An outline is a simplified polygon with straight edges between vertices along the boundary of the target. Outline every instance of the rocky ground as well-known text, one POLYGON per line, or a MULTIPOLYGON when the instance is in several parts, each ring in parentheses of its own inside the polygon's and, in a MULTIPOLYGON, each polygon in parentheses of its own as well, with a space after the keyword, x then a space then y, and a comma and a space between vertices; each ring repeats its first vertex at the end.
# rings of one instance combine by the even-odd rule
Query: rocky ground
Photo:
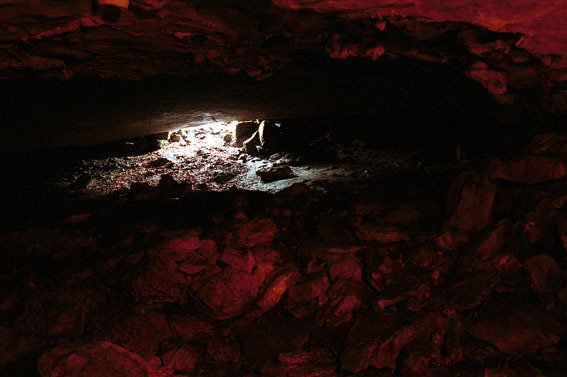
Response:
POLYGON ((566 351, 567 137, 553 133, 538 134, 518 153, 505 157, 489 155, 469 162, 459 143, 449 148, 450 159, 418 149, 387 149, 368 146, 365 140, 351 140, 324 133, 304 138, 312 154, 283 149, 277 153, 258 122, 244 138, 218 130, 195 129, 171 135, 169 144, 148 154, 78 159, 47 177, 45 198, 36 187, 25 190, 2 210, 0 290, 0 371, 3 376, 69 377, 74 376, 288 376, 563 376, 567 371, 566 351), (239 150, 239 141, 246 145, 248 153, 239 150))

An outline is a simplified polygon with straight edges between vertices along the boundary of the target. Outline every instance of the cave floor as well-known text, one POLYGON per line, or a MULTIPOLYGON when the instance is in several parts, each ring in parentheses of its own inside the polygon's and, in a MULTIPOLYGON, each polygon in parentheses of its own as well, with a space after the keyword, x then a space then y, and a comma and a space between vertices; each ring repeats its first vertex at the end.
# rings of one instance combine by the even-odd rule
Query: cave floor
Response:
POLYGON ((567 137, 553 134, 540 134, 510 161, 493 158, 461 162, 437 159, 419 149, 373 148, 358 140, 333 145, 329 154, 314 145, 315 154, 280 153, 269 157, 252 157, 223 142, 223 131, 205 127, 188 130, 187 139, 139 156, 77 159, 44 175, 45 182, 27 188, 12 181, 11 192, 19 191, 19 199, 3 205, 2 257, 0 370, 4 376, 49 376, 64 370, 63 376, 273 376, 455 376, 455 365, 462 365, 462 376, 486 376, 495 371, 506 376, 560 376, 565 375, 567 210, 567 137), (287 166, 296 177, 265 183, 256 172, 287 166))
POLYGON ((59 188, 94 198, 115 194, 125 194, 133 183, 151 186, 179 182, 185 186, 183 190, 178 189, 177 192, 196 190, 209 191, 225 191, 231 189, 258 191, 275 193, 298 183, 320 190, 325 190, 330 186, 347 183, 391 180, 395 177, 416 177, 435 174, 443 174, 465 168, 467 161, 431 161, 422 157, 423 150, 417 149, 405 150, 369 147, 364 141, 356 140, 320 147, 295 153, 280 152, 267 156, 253 156, 246 153, 239 147, 222 139, 226 125, 213 124, 185 129, 177 134, 178 140, 169 143, 156 151, 136 156, 112 157, 93 159, 81 159, 73 168, 56 172, 50 181, 57 181, 59 188), (275 172, 267 178, 261 178, 262 172, 275 172))

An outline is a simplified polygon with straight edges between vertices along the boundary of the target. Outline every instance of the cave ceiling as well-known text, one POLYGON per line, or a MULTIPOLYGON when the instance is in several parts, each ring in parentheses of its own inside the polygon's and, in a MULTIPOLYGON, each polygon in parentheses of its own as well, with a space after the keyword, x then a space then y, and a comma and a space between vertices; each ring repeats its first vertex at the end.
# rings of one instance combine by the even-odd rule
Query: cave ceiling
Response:
POLYGON ((373 62, 404 59, 420 63, 445 66, 480 84, 501 104, 512 104, 525 97, 548 113, 564 113, 567 107, 567 8, 562 0, 538 1, 525 0, 513 1, 417 0, 412 2, 393 0, 277 0, 269 1, 83 0, 4 0, 0 6, 0 78, 5 80, 37 78, 56 78, 62 80, 80 77, 114 78, 132 80, 165 75, 183 77, 215 73, 246 76, 262 81, 307 56, 336 60, 363 60, 373 62))

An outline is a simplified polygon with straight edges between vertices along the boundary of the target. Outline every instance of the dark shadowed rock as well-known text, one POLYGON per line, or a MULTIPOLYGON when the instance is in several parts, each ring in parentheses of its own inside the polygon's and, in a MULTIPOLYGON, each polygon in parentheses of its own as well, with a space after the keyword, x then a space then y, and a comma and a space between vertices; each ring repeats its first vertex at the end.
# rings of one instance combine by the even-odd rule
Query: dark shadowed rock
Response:
POLYGON ((183 303, 187 302, 187 295, 191 280, 183 271, 179 269, 177 263, 171 258, 152 255, 147 258, 137 269, 137 270, 129 279, 125 279, 124 283, 138 302, 142 303, 163 302, 167 302, 171 303, 176 302, 183 303))
POLYGON ((258 149, 261 145, 259 133, 258 131, 257 131, 252 134, 252 136, 243 142, 243 150, 247 153, 252 155, 256 155, 259 153, 259 149, 258 149))
POLYGON ((161 344, 166 340, 173 339, 173 333, 164 314, 154 312, 142 313, 138 312, 125 317, 116 318, 108 330, 109 338, 113 343, 121 346, 147 359, 157 355, 161 344))
POLYGON ((321 275, 312 278, 304 282, 295 285, 288 288, 287 302, 288 306, 288 311, 297 318, 303 317, 313 312, 327 302, 328 298, 325 294, 330 285, 329 279, 325 275, 321 275))
POLYGON ((244 355, 255 365, 259 366, 264 365, 267 360, 277 360, 277 356, 281 353, 299 351, 309 337, 309 324, 305 321, 294 319, 287 315, 283 315, 279 314, 275 311, 267 311, 263 316, 247 325, 239 331, 240 334, 238 338, 241 344, 241 348, 244 355))
POLYGON ((442 232, 438 239, 438 243, 440 247, 451 249, 468 242, 472 235, 480 231, 490 224, 496 186, 480 173, 474 173, 464 173, 457 177, 452 184, 447 198, 446 221, 443 227, 442 232))
POLYGON ((264 311, 269 309, 276 305, 281 299, 284 294, 292 283, 298 273, 297 268, 292 268, 285 271, 275 278, 272 283, 268 286, 260 299, 258 300, 257 305, 260 309, 264 311))
POLYGON ((545 311, 537 301, 525 296, 504 298, 484 308, 478 317, 472 320, 468 332, 473 336, 496 347, 502 352, 510 354, 526 349, 536 352, 557 344, 561 338, 562 328, 561 324, 555 316, 545 311))
POLYGON ((42 377, 84 377, 115 376, 144 377, 155 377, 156 373, 140 356, 125 349, 108 342, 98 342, 80 346, 59 346, 44 354, 38 361, 38 370, 42 377))
POLYGON ((97 300, 100 296, 93 290, 84 286, 63 286, 56 290, 39 292, 27 300, 23 314, 17 321, 19 327, 38 335, 49 337, 82 336, 85 330, 86 318, 87 314, 96 308, 97 304, 97 300))
POLYGON ((429 314, 413 320, 401 318, 393 313, 372 315, 359 318, 355 321, 346 338, 344 350, 341 356, 341 368, 350 372, 357 373, 365 369, 369 366, 373 366, 379 369, 384 368, 395 369, 398 356, 402 349, 417 338, 426 336, 434 331, 447 325, 448 321, 445 316, 436 314, 429 314))
POLYGON ((273 167, 269 169, 265 170, 261 170, 257 171, 257 175, 261 178, 262 181, 267 183, 290 178, 295 177, 293 170, 288 166, 282 166, 278 167, 273 167))
POLYGON ((23 333, 19 330, 3 326, 0 326, 0 335, 2 342, 0 345, 0 365, 9 365, 17 362, 23 358, 29 357, 30 354, 35 354, 45 346, 47 341, 47 337, 40 335, 31 335, 23 333))
POLYGON ((235 125, 234 134, 235 139, 239 139, 247 136, 252 134, 253 133, 258 130, 259 126, 258 122, 254 121, 250 121, 248 122, 240 122, 235 125))
POLYGON ((563 179, 567 177, 567 163, 561 159, 543 156, 529 156, 520 160, 505 162, 496 159, 490 166, 490 177, 494 180, 502 180, 526 184, 532 184, 563 179))
POLYGON ((524 262, 524 267, 526 271, 529 283, 531 287, 548 310, 552 310, 555 305, 555 297, 557 293, 563 286, 563 274, 561 269, 557 262, 551 257, 545 254, 541 254, 531 258, 524 262))
POLYGON ((170 350, 161 356, 162 361, 164 365, 174 370, 177 374, 186 373, 190 373, 194 371, 195 365, 200 358, 200 354, 192 347, 186 344, 185 346, 175 349, 170 350))
POLYGON ((225 271, 204 276, 192 284, 193 296, 198 302, 204 305, 213 318, 219 320, 226 319, 241 315, 249 304, 256 298, 259 293, 259 289, 264 280, 265 276, 261 270, 257 270, 253 274, 243 271, 229 269, 225 271))

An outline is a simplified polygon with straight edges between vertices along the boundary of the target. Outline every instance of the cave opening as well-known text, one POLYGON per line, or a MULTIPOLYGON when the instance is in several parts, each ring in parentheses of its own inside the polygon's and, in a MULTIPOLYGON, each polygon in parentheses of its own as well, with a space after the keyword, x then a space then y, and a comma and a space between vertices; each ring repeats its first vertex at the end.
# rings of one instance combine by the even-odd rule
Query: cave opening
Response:
POLYGON ((24 5, 16 0, 3 5, 0 64, 2 134, 0 204, 0 375, 33 377, 156 376, 326 377, 417 376, 562 376, 566 373, 567 257, 567 167, 565 26, 557 19, 565 9, 528 2, 513 12, 483 0, 470 4, 411 3, 275 0, 271 2, 100 0, 24 5))

